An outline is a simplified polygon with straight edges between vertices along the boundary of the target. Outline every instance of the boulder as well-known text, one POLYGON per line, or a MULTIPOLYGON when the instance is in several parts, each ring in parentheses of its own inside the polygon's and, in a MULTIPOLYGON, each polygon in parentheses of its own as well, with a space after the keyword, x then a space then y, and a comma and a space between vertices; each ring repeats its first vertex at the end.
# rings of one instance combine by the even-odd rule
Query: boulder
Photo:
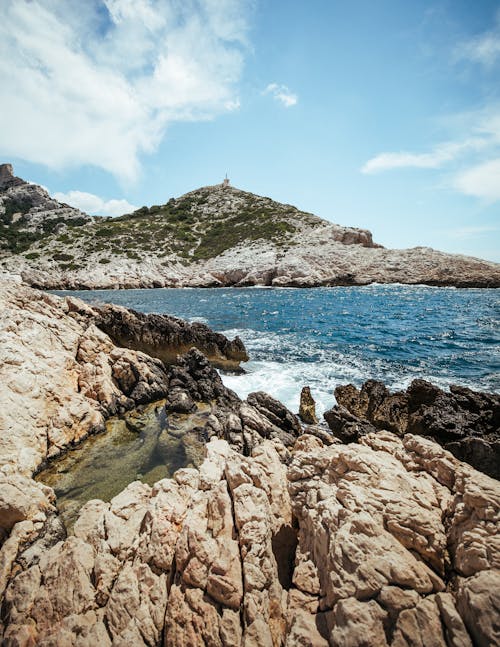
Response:
POLYGON ((465 461, 494 478, 500 479, 500 396, 496 394, 478 393, 468 388, 451 385, 448 393, 424 380, 419 379, 413 381, 406 391, 392 393, 380 382, 369 380, 359 390, 353 385, 340 386, 335 389, 337 405, 325 413, 324 417, 333 433, 345 442, 356 441, 364 435, 379 429, 391 431, 401 436, 406 433, 419 434, 431 438, 450 451, 458 458, 465 461))

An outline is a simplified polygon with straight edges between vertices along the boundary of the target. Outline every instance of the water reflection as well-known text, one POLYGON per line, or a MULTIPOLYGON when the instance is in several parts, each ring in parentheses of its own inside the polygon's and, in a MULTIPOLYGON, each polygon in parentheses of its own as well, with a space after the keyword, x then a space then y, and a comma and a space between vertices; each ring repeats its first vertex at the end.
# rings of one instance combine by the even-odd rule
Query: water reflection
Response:
POLYGON ((58 508, 68 528, 72 527, 82 506, 91 499, 109 501, 134 480, 140 480, 151 485, 158 480, 170 476, 180 467, 197 467, 203 459, 206 440, 204 430, 210 410, 210 405, 200 404, 194 414, 166 414, 163 401, 158 401, 122 416, 107 421, 105 433, 90 437, 78 446, 50 463, 49 467, 38 474, 36 479, 53 488, 56 494, 58 508))

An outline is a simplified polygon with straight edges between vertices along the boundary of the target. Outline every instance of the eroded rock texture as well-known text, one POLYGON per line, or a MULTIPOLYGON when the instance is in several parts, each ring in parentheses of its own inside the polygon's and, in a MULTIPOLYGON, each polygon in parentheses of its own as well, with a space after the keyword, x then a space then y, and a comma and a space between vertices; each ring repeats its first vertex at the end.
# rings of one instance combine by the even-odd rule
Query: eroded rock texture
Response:
POLYGON ((300 436, 291 455, 279 440, 264 440, 247 458, 217 438, 207 444, 207 457, 199 470, 185 469, 151 487, 135 481, 109 503, 90 501, 82 510, 72 536, 39 550, 19 548, 4 596, 4 645, 244 645, 374 645, 494 645, 500 640, 498 621, 500 602, 499 487, 497 482, 458 461, 432 441, 407 434, 402 440, 387 432, 366 435, 360 444, 324 446, 315 436, 300 436))
MULTIPOLYGON (((0 465, 9 465, 25 474, 31 474, 47 458, 56 455, 69 445, 96 431, 102 430, 105 419, 111 415, 130 409, 137 405, 165 397, 169 391, 169 370, 161 360, 138 350, 117 345, 102 328, 101 312, 74 298, 63 299, 6 281, 0 281, 0 378, 2 385, 0 400, 0 465)), ((179 342, 181 353, 191 340, 193 346, 210 349, 220 358, 235 362, 235 354, 245 352, 240 341, 232 342, 210 331, 167 317, 162 318, 163 328, 153 322, 149 327, 147 316, 141 316, 146 346, 154 328, 154 344, 161 351, 161 335, 164 334, 164 348, 171 352, 179 342), (169 319, 173 321, 169 336, 167 326, 169 319)), ((138 314, 130 313, 129 318, 135 324, 129 336, 140 346, 141 340, 138 314)), ((127 310, 119 308, 120 316, 127 318, 127 310)))
POLYGON ((73 303, 10 284, 2 288, 2 390, 0 459, 0 642, 7 647, 55 646, 274 647, 316 646, 377 647, 489 646, 500 643, 500 483, 458 460, 429 438, 381 431, 363 434, 355 444, 323 444, 320 433, 303 435, 295 417, 271 396, 256 392, 243 402, 223 385, 219 376, 199 350, 191 349, 176 365, 168 368, 158 359, 135 350, 115 346, 108 335, 72 307, 73 303), (168 412, 203 404, 208 414, 200 435, 206 443, 206 457, 199 468, 183 469, 151 486, 135 481, 109 502, 91 500, 82 509, 69 537, 59 516, 54 491, 32 479, 32 473, 43 460, 83 437, 112 412, 164 395, 168 412))
POLYGON ((468 388, 452 385, 448 393, 424 380, 419 379, 413 381, 406 391, 392 393, 381 383, 374 380, 367 381, 359 391, 354 385, 339 386, 334 393, 338 404, 324 415, 333 433, 346 442, 357 440, 367 433, 383 429, 402 435, 406 433, 420 434, 431 438, 450 451, 458 458, 495 478, 500 479, 500 396, 495 394, 479 393, 468 388))
POLYGON ((199 348, 215 367, 233 370, 238 369, 241 362, 249 361, 244 345, 238 337, 231 341, 221 334, 215 332, 201 322, 190 323, 169 315, 153 314, 146 314, 112 304, 94 305, 89 312, 88 307, 82 308, 82 301, 70 299, 71 307, 83 315, 89 313, 91 320, 119 346, 143 352, 168 364, 175 362, 178 355, 184 354, 192 347, 199 348))

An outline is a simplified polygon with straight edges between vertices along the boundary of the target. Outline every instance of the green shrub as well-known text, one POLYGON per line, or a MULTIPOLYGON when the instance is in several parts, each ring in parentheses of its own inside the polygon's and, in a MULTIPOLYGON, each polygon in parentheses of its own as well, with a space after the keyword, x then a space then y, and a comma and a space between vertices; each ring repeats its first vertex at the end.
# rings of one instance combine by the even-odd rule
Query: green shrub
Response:
POLYGON ((53 259, 57 261, 70 261, 74 259, 74 255, 60 252, 53 254, 53 259))

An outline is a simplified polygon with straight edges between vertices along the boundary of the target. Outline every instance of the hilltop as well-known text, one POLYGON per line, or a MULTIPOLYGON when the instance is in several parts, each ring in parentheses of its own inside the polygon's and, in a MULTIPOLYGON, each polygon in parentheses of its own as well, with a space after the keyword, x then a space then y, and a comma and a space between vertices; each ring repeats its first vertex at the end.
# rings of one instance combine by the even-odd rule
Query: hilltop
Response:
POLYGON ((117 218, 93 217, 52 199, 44 189, 15 177, 11 165, 1 165, 0 171, 0 263, 5 271, 19 273, 28 284, 46 288, 95 288, 270 285, 277 286, 364 285, 372 282, 493 287, 500 286, 500 265, 478 259, 443 253, 423 247, 406 250, 388 250, 375 243, 370 231, 335 224, 291 206, 232 187, 225 183, 200 188, 161 205, 145 206, 132 213, 117 218))

